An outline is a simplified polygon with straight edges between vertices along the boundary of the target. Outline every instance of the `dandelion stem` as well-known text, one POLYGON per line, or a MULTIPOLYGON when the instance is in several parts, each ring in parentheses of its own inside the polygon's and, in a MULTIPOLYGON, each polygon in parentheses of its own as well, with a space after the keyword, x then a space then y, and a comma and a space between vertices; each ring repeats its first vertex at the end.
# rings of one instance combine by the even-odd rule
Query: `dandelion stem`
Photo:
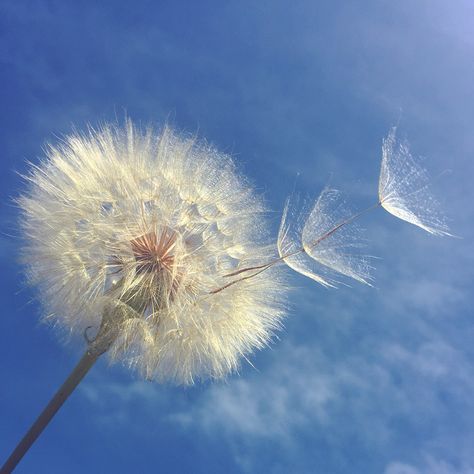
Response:
POLYGON ((11 473, 39 436, 49 423, 54 416, 101 355, 100 351, 92 351, 88 349, 82 357, 79 362, 65 381, 27 432, 0 470, 0 474, 7 474, 11 473))
MULTIPOLYGON (((103 312, 100 326, 96 335, 92 340, 88 338, 86 330, 83 335, 88 343, 88 348, 76 366, 33 424, 14 450, 4 465, 0 469, 0 474, 8 474, 12 472, 67 399, 92 367, 101 355, 107 352, 118 336, 115 323, 120 315, 112 308, 106 307, 103 312)), ((126 298, 126 304, 132 307, 135 311, 139 312, 143 311, 144 305, 141 295, 134 294, 132 295, 122 295, 122 300, 126 298)), ((120 280, 116 285, 116 289, 122 285, 124 281, 120 280)))
POLYGON ((115 315, 114 311, 107 308, 103 312, 101 324, 96 336, 93 340, 89 340, 85 332, 84 336, 88 343, 88 348, 76 366, 33 424, 14 450, 4 465, 0 470, 0 474, 8 474, 12 472, 33 444, 77 386, 95 363, 100 356, 108 350, 117 337, 117 333, 111 328, 111 322, 115 315))

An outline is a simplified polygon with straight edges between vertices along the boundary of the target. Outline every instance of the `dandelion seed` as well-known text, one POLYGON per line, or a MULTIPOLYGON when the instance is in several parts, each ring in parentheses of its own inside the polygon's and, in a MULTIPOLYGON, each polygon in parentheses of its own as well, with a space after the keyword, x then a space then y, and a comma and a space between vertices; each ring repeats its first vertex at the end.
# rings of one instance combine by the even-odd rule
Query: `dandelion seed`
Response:
POLYGON ((428 174, 412 159, 407 142, 397 143, 394 127, 383 142, 381 171, 379 182, 379 201, 361 212, 351 213, 341 198, 339 191, 327 188, 322 192, 310 210, 307 205, 299 205, 299 198, 287 200, 281 222, 277 244, 280 257, 277 261, 283 261, 292 269, 327 287, 335 287, 339 282, 337 275, 344 275, 365 284, 370 284, 372 267, 370 263, 371 257, 360 253, 362 241, 360 230, 354 223, 364 214, 380 205, 394 216, 418 226, 430 233, 437 235, 450 235, 444 218, 438 209, 438 204, 430 192, 428 174))
POLYGON ((382 151, 383 155, 379 183, 379 202, 387 211, 397 217, 421 228, 430 233, 437 235, 450 235, 444 216, 439 211, 439 204, 431 194, 429 178, 426 172, 413 158, 409 149, 408 143, 404 141, 400 142, 396 140, 396 129, 394 126, 384 141, 382 151))
POLYGON ((322 192, 310 210, 303 206, 298 210, 299 197, 293 203, 290 198, 286 204, 281 223, 278 240, 278 247, 280 256, 291 268, 325 286, 335 287, 340 281, 337 275, 343 275, 354 279, 362 283, 370 284, 370 257, 360 253, 363 243, 360 228, 351 222, 359 216, 352 214, 342 198, 341 193, 334 189, 326 188, 322 192))

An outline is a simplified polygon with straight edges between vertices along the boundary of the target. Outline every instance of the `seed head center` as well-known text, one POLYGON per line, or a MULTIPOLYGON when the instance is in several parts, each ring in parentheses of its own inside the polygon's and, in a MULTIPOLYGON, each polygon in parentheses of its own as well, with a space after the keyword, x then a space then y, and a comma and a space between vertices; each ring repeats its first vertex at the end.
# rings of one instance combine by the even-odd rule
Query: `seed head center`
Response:
POLYGON ((135 239, 130 242, 137 264, 137 273, 147 272, 152 273, 158 273, 164 270, 172 272, 175 260, 173 252, 177 239, 177 234, 172 230, 166 227, 159 230, 149 232, 135 239))

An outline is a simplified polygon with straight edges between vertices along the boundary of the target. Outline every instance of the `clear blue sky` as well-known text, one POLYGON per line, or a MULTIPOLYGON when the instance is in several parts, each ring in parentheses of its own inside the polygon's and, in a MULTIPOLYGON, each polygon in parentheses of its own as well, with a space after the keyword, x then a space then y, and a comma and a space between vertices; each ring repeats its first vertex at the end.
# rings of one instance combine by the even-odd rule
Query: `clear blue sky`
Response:
POLYGON ((52 328, 39 323, 39 310, 18 265, 17 212, 10 199, 21 192, 26 160, 38 161, 45 143, 76 128, 129 116, 141 124, 171 122, 176 128, 197 133, 233 156, 274 210, 274 228, 298 172, 297 189, 314 197, 328 183, 347 192, 357 209, 375 202, 382 139, 395 123, 435 178, 434 189, 459 239, 435 238, 378 210, 364 221, 371 254, 378 255, 375 289, 357 285, 330 291, 292 274, 294 289, 285 329, 271 349, 256 354, 249 365, 226 382, 181 389, 143 382, 121 368, 101 361, 90 373, 18 468, 18 473, 306 473, 465 474, 474 472, 474 353, 473 288, 474 114, 474 5, 471 0, 448 2, 439 0, 293 1, 178 1, 92 2, 3 0, 0 6, 0 255, 1 261, 0 376, 0 463, 77 361, 82 348, 62 346, 52 328))

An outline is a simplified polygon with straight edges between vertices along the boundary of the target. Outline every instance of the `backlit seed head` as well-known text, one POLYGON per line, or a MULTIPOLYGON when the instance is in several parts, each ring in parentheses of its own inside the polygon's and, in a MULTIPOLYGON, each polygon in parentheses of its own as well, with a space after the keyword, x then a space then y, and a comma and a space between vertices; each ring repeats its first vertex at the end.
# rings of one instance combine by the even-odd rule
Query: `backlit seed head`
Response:
POLYGON ((21 224, 25 235, 24 256, 30 282, 38 287, 47 318, 70 333, 81 337, 91 327, 99 328, 106 321, 112 344, 108 352, 112 360, 120 360, 136 368, 147 378, 184 384, 193 383, 196 379, 219 378, 237 369, 241 358, 267 344, 280 325, 285 288, 279 269, 275 268, 218 292, 213 291, 227 284, 226 274, 245 267, 260 265, 274 257, 274 250, 268 243, 263 203, 237 172, 231 159, 205 143, 177 135, 169 129, 141 131, 128 122, 125 128, 107 126, 84 135, 72 135, 59 144, 48 149, 46 159, 31 168, 26 192, 18 201, 22 210, 21 224))

